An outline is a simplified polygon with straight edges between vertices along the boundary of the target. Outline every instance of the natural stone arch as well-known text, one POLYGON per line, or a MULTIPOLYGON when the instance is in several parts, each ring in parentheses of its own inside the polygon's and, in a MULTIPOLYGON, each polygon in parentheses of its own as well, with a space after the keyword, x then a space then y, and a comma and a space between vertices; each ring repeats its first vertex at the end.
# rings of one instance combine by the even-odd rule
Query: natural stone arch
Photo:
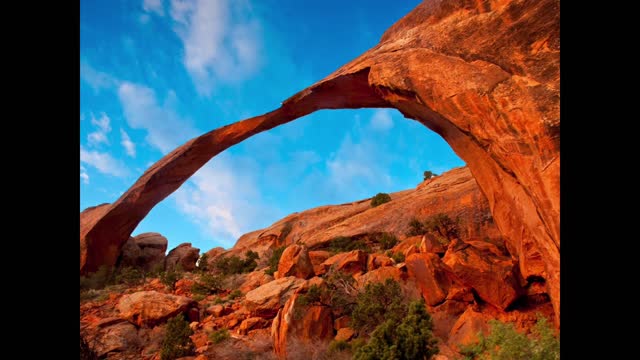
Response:
POLYGON ((559 322, 560 243, 559 224, 560 137, 559 98, 559 0, 525 1, 497 1, 436 0, 424 2, 386 31, 379 44, 326 78, 290 98, 274 111, 217 129, 189 141, 155 163, 116 202, 87 209, 81 215, 80 244, 80 274, 95 271, 100 264, 114 264, 121 247, 139 223, 155 205, 174 191, 210 159, 222 151, 256 134, 322 109, 389 107, 398 109, 405 117, 417 120, 443 137, 467 164, 488 201, 496 223, 519 259, 523 277, 544 277, 559 322))

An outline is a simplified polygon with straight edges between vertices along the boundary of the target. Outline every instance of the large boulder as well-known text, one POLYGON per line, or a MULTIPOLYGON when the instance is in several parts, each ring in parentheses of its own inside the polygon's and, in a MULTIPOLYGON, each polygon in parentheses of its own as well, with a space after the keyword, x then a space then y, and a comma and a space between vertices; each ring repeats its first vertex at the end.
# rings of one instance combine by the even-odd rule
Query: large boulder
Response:
POLYGON ((322 263, 331 257, 331 253, 327 251, 321 250, 318 250, 314 251, 309 251, 309 256, 314 269, 314 274, 319 275, 323 270, 322 263))
POLYGON ((248 292, 245 296, 244 304, 253 317, 273 318, 278 311, 295 291, 305 283, 305 280, 291 276, 272 281, 248 292))
POLYGON ((326 273, 330 270, 335 271, 341 271, 352 275, 361 274, 366 271, 367 261, 367 253, 361 250, 354 250, 352 251, 338 254, 329 258, 321 264, 316 275, 322 275, 326 273))
POLYGON ((238 289, 243 293, 246 293, 257 288, 274 280, 274 277, 265 273, 264 268, 247 274, 246 275, 238 289))
POLYGON ((519 280, 517 262, 506 256, 497 255, 495 246, 488 245, 484 248, 460 242, 453 241, 442 260, 446 264, 462 283, 474 289, 480 298, 502 310, 506 309, 524 293, 519 280))
POLYGON ((454 282, 453 275, 445 266, 437 255, 430 253, 413 254, 406 258, 405 263, 407 267, 409 276, 415 280, 419 287, 425 300, 427 305, 434 306, 444 301, 447 297, 450 288, 454 282))
POLYGON ((379 254, 369 254, 367 262, 367 271, 371 271, 381 267, 394 265, 394 261, 389 257, 385 255, 379 254))
POLYGON ((125 319, 138 326, 152 327, 165 322, 169 319, 181 313, 186 313, 190 308, 198 306, 195 301, 187 297, 166 294, 155 291, 144 291, 122 296, 116 306, 121 318, 125 319))
POLYGON ((316 305, 308 306, 303 306, 296 303, 301 294, 295 294, 290 298, 282 309, 278 313, 272 324, 271 331, 275 352, 278 357, 282 359, 294 359, 313 358, 315 351, 314 346, 308 346, 313 344, 317 346, 319 342, 327 342, 334 338, 332 312, 329 307, 316 305))
POLYGON ((165 262, 165 266, 166 270, 175 269, 179 264, 183 271, 192 271, 195 269, 197 260, 199 259, 199 254, 200 250, 191 246, 191 243, 182 243, 175 248, 170 251, 166 257, 165 262))
POLYGON ((166 250, 168 245, 168 240, 159 233, 150 232, 137 235, 136 237, 131 237, 124 245, 122 249, 118 264, 119 267, 129 266, 139 268, 145 271, 163 270, 166 250))
POLYGON ((310 258, 307 246, 294 244, 287 247, 283 252, 279 261, 276 279, 289 276, 293 276, 304 279, 314 276, 314 268, 310 258))
POLYGON ((478 334, 481 333, 486 335, 488 331, 488 327, 487 323, 491 318, 485 314, 478 312, 471 308, 468 308, 458 319, 453 326, 450 332, 448 343, 452 348, 459 350, 462 346, 471 344, 479 341, 478 334))

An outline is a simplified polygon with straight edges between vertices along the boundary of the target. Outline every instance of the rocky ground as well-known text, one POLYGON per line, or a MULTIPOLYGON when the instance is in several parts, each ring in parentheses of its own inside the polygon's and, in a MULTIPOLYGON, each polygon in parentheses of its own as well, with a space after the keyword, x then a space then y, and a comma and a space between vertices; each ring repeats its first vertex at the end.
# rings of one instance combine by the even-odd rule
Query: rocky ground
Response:
POLYGON ((207 252, 206 262, 196 264, 201 252, 185 242, 165 255, 168 240, 158 233, 142 234, 129 239, 119 254, 116 270, 120 277, 104 288, 91 284, 88 276, 81 280, 80 333, 89 348, 99 356, 111 359, 159 359, 168 319, 179 316, 189 321, 195 359, 263 359, 280 358, 297 359, 350 358, 349 352, 327 353, 332 339, 353 342, 368 335, 352 327, 350 315, 334 304, 299 301, 313 288, 335 290, 337 284, 343 284, 340 291, 358 293, 368 284, 393 279, 399 283, 403 298, 423 299, 432 318, 440 352, 437 359, 456 359, 462 346, 476 341, 478 332, 486 332, 489 318, 512 323, 520 330, 529 331, 540 315, 553 322, 554 312, 548 294, 539 254, 533 251, 522 257, 505 243, 492 219, 488 203, 467 168, 458 168, 423 182, 413 189, 391 194, 391 201, 372 208, 370 199, 340 205, 324 206, 290 215, 267 228, 243 235, 231 250, 216 248, 207 252), (523 277, 521 269, 523 257, 532 276, 523 277), (255 262, 247 260, 248 250, 255 252, 255 262), (336 281, 336 274, 345 274, 349 280, 336 281), (223 262, 234 257, 242 262, 223 262), (410 224, 418 219, 422 225, 410 224), (147 273, 144 279, 137 275, 147 273))

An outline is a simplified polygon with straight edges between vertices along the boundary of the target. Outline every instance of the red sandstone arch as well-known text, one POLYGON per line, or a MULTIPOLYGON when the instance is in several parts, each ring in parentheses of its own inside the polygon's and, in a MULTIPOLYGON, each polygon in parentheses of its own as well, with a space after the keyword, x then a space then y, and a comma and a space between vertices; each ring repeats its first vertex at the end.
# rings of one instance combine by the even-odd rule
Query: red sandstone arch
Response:
POLYGON ((435 0, 424 2, 386 31, 379 44, 319 82, 288 99, 277 110, 214 130, 189 141, 155 163, 116 202, 87 209, 81 213, 80 244, 80 274, 94 271, 102 264, 114 264, 119 250, 139 223, 154 206, 174 191, 216 154, 258 133, 286 123, 320 109, 391 107, 398 109, 405 117, 417 120, 442 136, 467 164, 488 200, 496 223, 520 261, 520 268, 524 276, 540 276, 546 279, 550 296, 559 319, 560 246, 559 189, 560 174, 559 61, 559 0, 523 1, 514 0, 492 1, 435 0))

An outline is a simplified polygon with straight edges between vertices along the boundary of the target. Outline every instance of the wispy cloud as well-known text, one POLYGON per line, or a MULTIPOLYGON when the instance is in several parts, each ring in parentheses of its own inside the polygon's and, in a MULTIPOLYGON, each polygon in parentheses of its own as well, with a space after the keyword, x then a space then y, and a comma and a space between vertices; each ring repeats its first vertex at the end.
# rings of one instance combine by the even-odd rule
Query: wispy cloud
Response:
POLYGON ((251 10, 248 2, 242 1, 216 0, 172 0, 170 13, 174 23, 174 30, 184 44, 184 65, 191 76, 198 92, 202 95, 209 95, 216 81, 231 83, 243 80, 255 73, 260 64, 261 30, 259 22, 251 16, 251 10))
POLYGON ((101 143, 109 144, 108 140, 107 135, 111 130, 110 122, 110 118, 103 112, 99 118, 95 118, 95 116, 91 113, 91 124, 95 126, 96 130, 88 135, 88 140, 90 145, 98 145, 101 143))
POLYGON ((83 166, 80 166, 80 177, 83 181, 84 184, 89 184, 89 176, 86 170, 83 166))
POLYGON ((376 109, 371 119, 370 125, 373 130, 381 131, 385 131, 391 129, 394 125, 390 109, 376 109))
POLYGON ((102 89, 107 88, 112 88, 118 84, 118 80, 112 76, 106 73, 99 71, 92 67, 89 63, 85 61, 81 61, 80 68, 80 73, 81 79, 91 86, 96 92, 102 89))
POLYGON ((103 174, 111 175, 117 177, 124 177, 128 175, 129 171, 125 165, 120 161, 115 159, 108 153, 88 150, 81 146, 80 147, 80 161, 95 168, 103 174))
POLYGON ((254 180, 255 170, 243 169, 238 165, 242 163, 237 157, 233 157, 228 153, 224 153, 217 156, 208 164, 194 174, 189 182, 181 187, 175 194, 175 199, 179 209, 186 214, 205 231, 225 247, 232 247, 239 236, 266 224, 258 224, 260 219, 272 218, 273 210, 264 206, 257 191, 257 185, 254 180))
POLYGON ((135 145, 131 140, 128 134, 121 128, 120 130, 121 138, 121 143, 123 147, 124 147, 126 152, 130 157, 134 157, 136 156, 136 152, 135 145))
POLYGON ((123 81, 118 90, 118 94, 128 125, 134 129, 143 129, 147 131, 146 141, 151 145, 165 154, 184 142, 199 134, 193 127, 188 119, 183 118, 176 113, 175 106, 177 99, 175 93, 169 91, 163 104, 159 102, 153 89, 142 85, 123 81))
POLYGON ((162 0, 143 0, 143 9, 148 12, 151 12, 155 13, 160 16, 164 16, 164 8, 162 0))

